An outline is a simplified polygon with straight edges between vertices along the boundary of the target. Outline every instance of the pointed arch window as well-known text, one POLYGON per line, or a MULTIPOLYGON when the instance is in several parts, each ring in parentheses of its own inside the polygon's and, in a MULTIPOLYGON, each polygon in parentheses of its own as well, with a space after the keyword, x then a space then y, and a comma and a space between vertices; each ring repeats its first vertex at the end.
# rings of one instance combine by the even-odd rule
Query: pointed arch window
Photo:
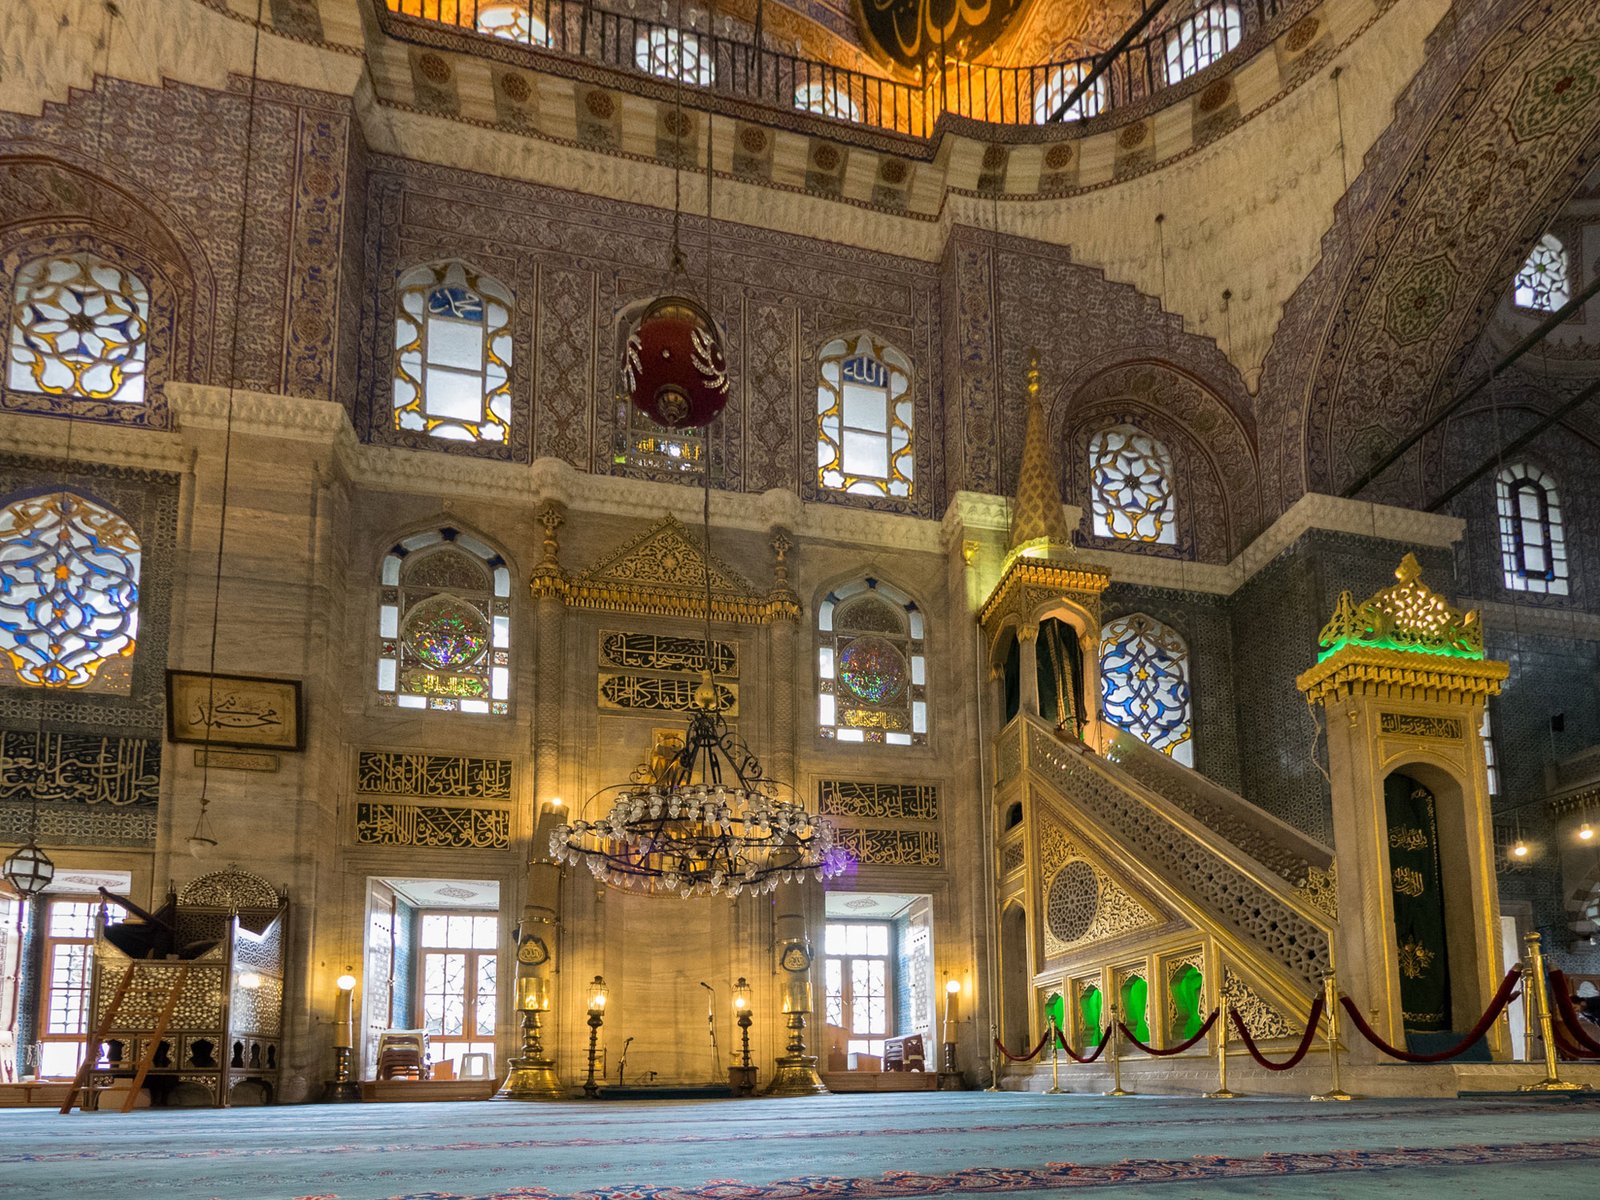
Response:
POLYGON ((530 13, 525 5, 514 3, 494 3, 479 9, 474 26, 477 32, 529 45, 545 46, 550 44, 549 34, 544 21, 530 13))
POLYGON ((1089 453, 1091 506, 1094 533, 1098 536, 1170 545, 1177 542, 1173 459, 1167 447, 1160 441, 1130 425, 1120 424, 1093 435, 1089 453))
POLYGON ((869 578, 836 588, 818 605, 819 736, 843 742, 875 742, 900 745, 926 744, 927 732, 925 625, 922 612, 908 596, 883 581, 869 578))
POLYGON ((704 45, 699 35, 674 28, 654 27, 636 37, 635 64, 642 71, 666 79, 709 88, 715 79, 715 66, 711 53, 704 45))
POLYGON ((17 497, 0 509, 0 647, 10 664, 10 684, 126 695, 131 689, 131 662, 137 643, 141 542, 134 530, 119 514, 74 491, 61 491, 17 497))
POLYGON ((447 440, 506 444, 509 438, 511 415, 510 378, 512 343, 510 328, 511 295, 501 284, 464 263, 452 261, 413 268, 400 276, 396 324, 393 408, 396 428, 447 440))
POLYGON ((133 272, 89 252, 37 258, 22 265, 15 277, 6 382, 8 388, 54 396, 135 404, 144 403, 150 296, 145 282, 133 272))
POLYGON ((821 350, 818 396, 818 483, 826 489, 854 494, 908 498, 912 495, 914 474, 912 369, 909 360, 897 349, 865 332, 829 341, 821 350))
POLYGON ((1569 255, 1563 243, 1552 234, 1546 233, 1540 237, 1515 278, 1513 296, 1514 303, 1519 307, 1548 312, 1558 309, 1568 302, 1570 294, 1569 255))
POLYGON ((1174 25, 1165 34, 1165 66, 1166 82, 1171 85, 1199 72, 1239 45, 1242 35, 1242 22, 1240 8, 1234 3, 1209 3, 1174 25))
POLYGON ((833 119, 860 123, 860 109, 847 90, 838 86, 821 82, 810 82, 796 86, 794 104, 797 109, 833 119))
MULTIPOLYGON (((1081 63, 1068 63, 1049 68, 1044 79, 1035 90, 1032 103, 1033 121, 1037 124, 1049 123, 1060 106, 1077 88, 1086 74, 1086 66, 1081 63)), ((1085 90, 1066 110, 1061 117, 1061 121, 1078 121, 1099 115, 1105 107, 1106 85, 1104 76, 1096 76, 1085 90)))
POLYGON ((1568 568, 1559 495, 1550 475, 1527 463, 1504 466, 1495 480, 1505 587, 1512 590, 1559 595, 1568 594, 1568 568))
POLYGON ((382 560, 379 614, 378 690, 380 703, 406 708, 500 714, 509 712, 510 620, 510 571, 503 558, 490 547, 467 533, 447 527, 402 538, 382 560))
POLYGON ((1193 766, 1193 730, 1188 646, 1176 631, 1144 613, 1137 613, 1117 618, 1103 626, 1100 648, 1103 708, 1105 719, 1185 765, 1193 766))

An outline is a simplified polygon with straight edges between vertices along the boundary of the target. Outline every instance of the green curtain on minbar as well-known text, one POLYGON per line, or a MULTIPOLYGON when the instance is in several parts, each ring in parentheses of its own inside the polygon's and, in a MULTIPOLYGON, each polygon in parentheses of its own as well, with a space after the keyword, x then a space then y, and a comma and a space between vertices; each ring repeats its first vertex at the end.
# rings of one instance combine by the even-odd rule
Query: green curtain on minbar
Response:
POLYGON ((1173 977, 1171 983, 1172 1000, 1178 1017, 1178 1032, 1183 1041, 1193 1037, 1205 1022, 1200 1011, 1203 986, 1203 975, 1194 965, 1184 965, 1173 977))
POLYGON ((1148 985, 1144 979, 1136 976, 1131 976, 1123 982, 1121 990, 1122 1020, 1139 1040, 1148 1044, 1150 1037, 1148 1022, 1148 985))
POLYGON ((1083 1049, 1091 1049, 1098 1044, 1103 1028, 1103 998, 1099 988, 1091 986, 1081 993, 1079 1000, 1081 1023, 1079 1035, 1083 1042, 1083 1049))
POLYGON ((1055 1028, 1061 1030, 1065 1036, 1065 1006, 1063 996, 1059 993, 1052 993, 1048 998, 1045 1005, 1045 1015, 1047 1025, 1053 1021, 1055 1028))
POLYGON ((1394 773, 1384 781, 1395 929, 1404 1027, 1408 1032, 1428 1033, 1449 1030, 1452 1024, 1440 858, 1434 796, 1429 789, 1408 776, 1394 773))

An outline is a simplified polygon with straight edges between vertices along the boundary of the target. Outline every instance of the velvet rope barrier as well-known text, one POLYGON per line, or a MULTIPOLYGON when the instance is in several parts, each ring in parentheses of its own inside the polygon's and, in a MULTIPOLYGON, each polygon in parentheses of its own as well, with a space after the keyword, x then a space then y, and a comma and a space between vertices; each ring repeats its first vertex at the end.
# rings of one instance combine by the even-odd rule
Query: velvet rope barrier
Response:
POLYGON ((1162 1049, 1150 1046, 1139 1040, 1125 1024, 1119 1023, 1122 1034, 1134 1047, 1150 1055, 1161 1057, 1178 1055, 1190 1049, 1206 1037, 1216 1022, 1219 1013, 1219 1009, 1213 1009, 1206 1021, 1194 1035, 1180 1044, 1170 1048, 1162 1049))
POLYGON ((1111 1038, 1112 1028, 1109 1024, 1102 1034, 1094 1051, 1086 1056, 1079 1053, 1072 1048, 1058 1030, 1056 1031, 1057 1043, 1072 1061, 1084 1065, 1092 1064, 1102 1055, 1111 1038))
POLYGON ((1566 1029, 1560 1032, 1566 1034, 1579 1050, 1578 1054, 1568 1054, 1569 1057, 1600 1057, 1600 1043, 1591 1038, 1583 1028, 1579 1016, 1572 1003, 1569 983, 1561 970, 1552 970, 1549 974, 1549 994, 1555 997, 1556 1005, 1566 1029))
POLYGON ((1050 1035, 1048 1031, 1030 1052, 1019 1056, 1011 1053, 998 1038, 994 1038, 994 1046, 1008 1061, 1015 1063, 1027 1062, 1037 1058, 1048 1043, 1050 1035))
POLYGON ((1552 1033, 1552 1040, 1559 1054, 1568 1061, 1581 1062, 1594 1062, 1600 1059, 1600 1055, 1592 1054, 1574 1044, 1568 1037, 1560 1024, 1553 1022, 1551 1027, 1552 1033))
POLYGON ((1239 1035, 1249 1054, 1260 1066, 1271 1071, 1286 1071, 1298 1066, 1308 1052, 1315 1039, 1325 1009, 1326 999, 1320 994, 1313 1003, 1305 1032, 1299 1045, 1289 1058, 1281 1062, 1274 1062, 1266 1058, 1257 1047, 1237 1009, 1230 1008, 1229 1015, 1234 1028, 1239 1035))
POLYGON ((1507 974, 1491 1003, 1477 1023, 1456 1045, 1446 1050, 1432 1054, 1417 1054, 1391 1046, 1373 1030, 1348 996, 1341 996, 1341 1003, 1357 1029, 1369 1042, 1382 1052, 1398 1060, 1413 1063, 1435 1063, 1447 1061, 1462 1054, 1481 1039, 1512 999, 1521 974, 1520 969, 1513 967, 1507 974))

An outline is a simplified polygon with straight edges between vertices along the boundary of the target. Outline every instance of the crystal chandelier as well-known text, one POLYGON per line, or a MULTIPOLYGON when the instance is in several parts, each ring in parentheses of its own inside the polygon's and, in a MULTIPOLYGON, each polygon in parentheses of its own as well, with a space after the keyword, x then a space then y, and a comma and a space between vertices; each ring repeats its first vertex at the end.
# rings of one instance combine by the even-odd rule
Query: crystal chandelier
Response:
POLYGON ((596 879, 616 887, 683 896, 762 894, 784 882, 832 876, 843 869, 848 856, 837 844, 833 826, 765 777, 758 759, 726 725, 710 672, 704 671, 682 746, 663 761, 635 769, 630 784, 603 790, 617 793, 607 816, 595 821, 577 820, 559 825, 551 834, 551 856, 560 863, 585 863, 596 879))

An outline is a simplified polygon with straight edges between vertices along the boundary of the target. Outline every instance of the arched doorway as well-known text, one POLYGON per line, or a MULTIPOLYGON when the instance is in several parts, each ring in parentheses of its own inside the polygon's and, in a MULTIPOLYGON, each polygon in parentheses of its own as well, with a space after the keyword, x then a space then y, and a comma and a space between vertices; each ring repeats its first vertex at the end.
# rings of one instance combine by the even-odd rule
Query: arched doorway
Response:
POLYGON ((1022 906, 1009 903, 1001 913, 1000 938, 1002 995, 1001 1018, 1001 1039, 1011 1053, 1024 1053, 1030 1049, 1031 1025, 1030 1015, 1031 967, 1028 960, 1026 919, 1022 906))
POLYGON ((1424 1045, 1454 1027, 1445 885, 1441 862, 1439 813, 1434 790, 1410 774, 1395 771, 1385 779, 1384 790, 1396 959, 1404 1027, 1408 1043, 1424 1045))

